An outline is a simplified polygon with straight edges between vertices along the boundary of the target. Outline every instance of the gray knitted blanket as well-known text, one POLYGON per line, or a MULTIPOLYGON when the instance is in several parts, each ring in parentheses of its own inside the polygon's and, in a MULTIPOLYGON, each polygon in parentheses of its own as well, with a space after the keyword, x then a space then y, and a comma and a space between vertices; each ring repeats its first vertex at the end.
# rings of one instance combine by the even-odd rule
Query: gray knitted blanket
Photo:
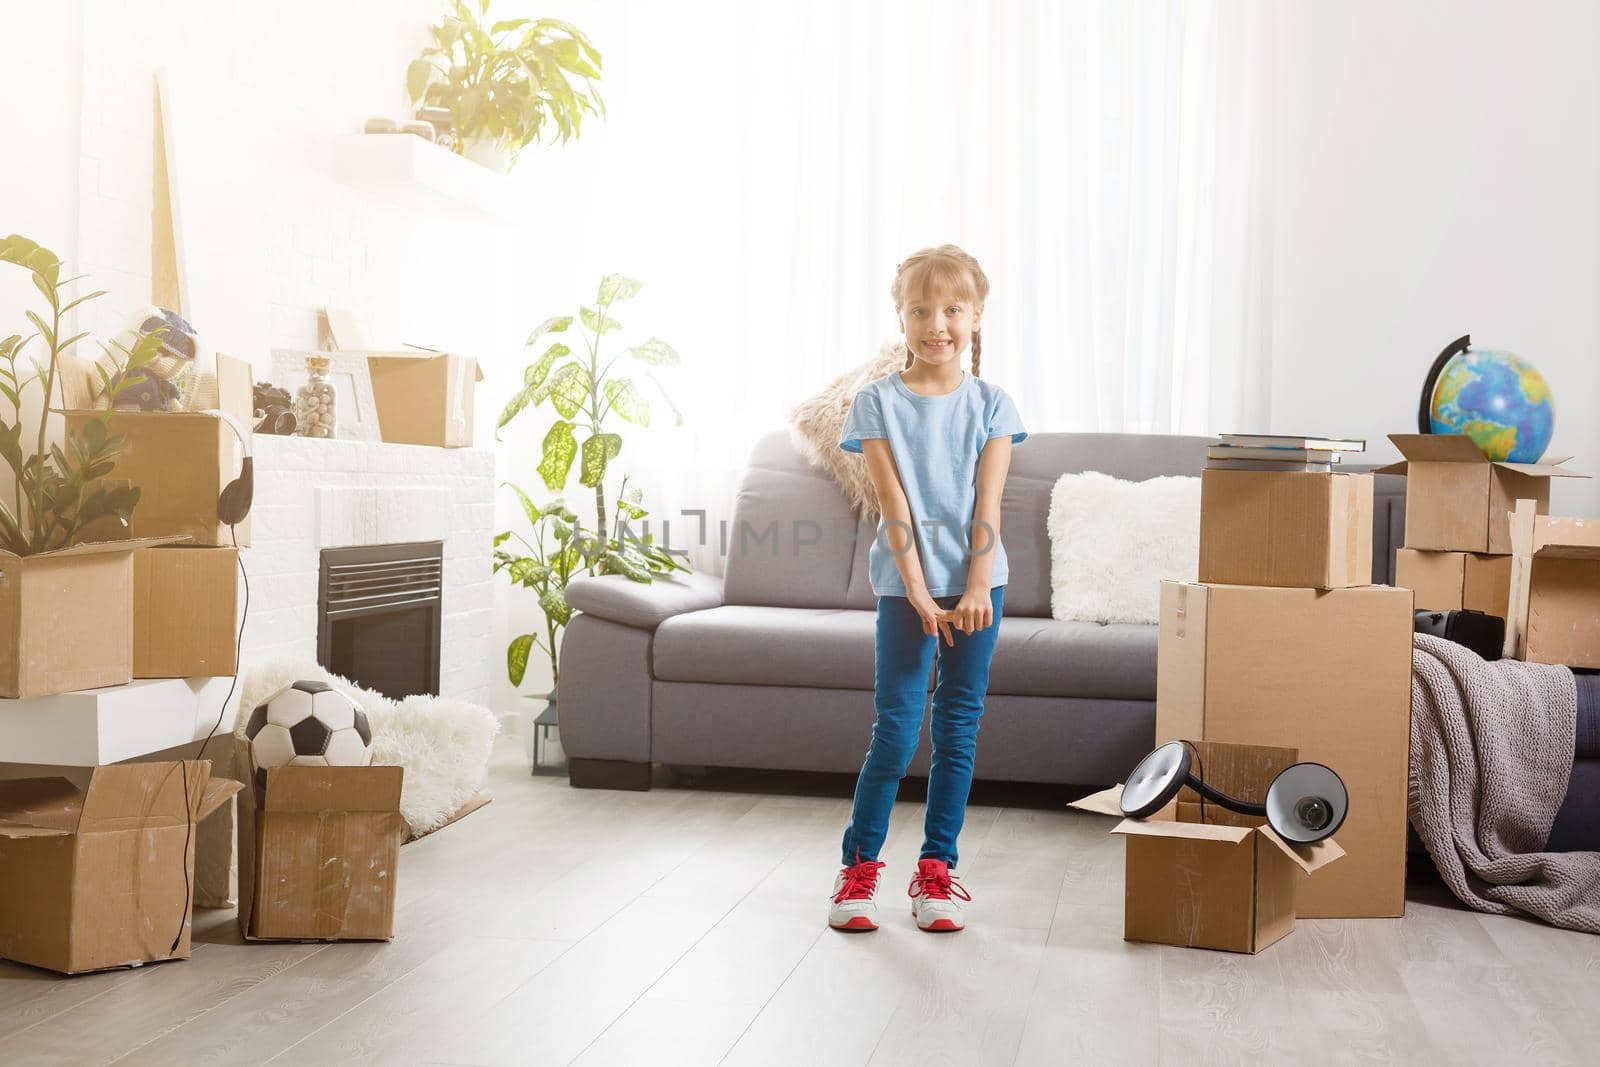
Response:
POLYGON ((1474 909, 1497 914, 1524 913, 1560 927, 1600 934, 1600 852, 1551 853, 1542 851, 1567 788, 1573 762, 1577 690, 1568 668, 1506 660, 1490 663, 1458 644, 1420 633, 1415 637, 1408 803, 1409 818, 1453 893, 1474 909))

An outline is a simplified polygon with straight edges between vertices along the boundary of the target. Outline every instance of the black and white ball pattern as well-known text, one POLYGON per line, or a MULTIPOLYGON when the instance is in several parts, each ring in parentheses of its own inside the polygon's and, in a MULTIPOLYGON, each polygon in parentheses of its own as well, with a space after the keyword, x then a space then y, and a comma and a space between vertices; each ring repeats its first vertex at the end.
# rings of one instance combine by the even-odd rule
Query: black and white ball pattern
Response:
POLYGON ((365 713, 347 696, 323 682, 303 680, 284 686, 252 711, 246 729, 257 793, 265 793, 267 768, 287 766, 366 766, 372 762, 371 730, 365 713))

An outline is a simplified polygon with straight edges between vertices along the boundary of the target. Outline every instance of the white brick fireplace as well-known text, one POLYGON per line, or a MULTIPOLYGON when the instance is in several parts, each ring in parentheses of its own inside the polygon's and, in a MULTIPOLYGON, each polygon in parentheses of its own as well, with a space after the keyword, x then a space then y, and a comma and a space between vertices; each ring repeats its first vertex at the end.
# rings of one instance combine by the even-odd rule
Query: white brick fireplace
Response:
POLYGON ((254 444, 256 489, 252 518, 251 547, 242 554, 250 582, 250 606, 243 639, 242 669, 261 659, 281 657, 316 659, 320 561, 323 548, 438 540, 443 542, 442 624, 440 638, 440 694, 487 705, 490 699, 493 624, 492 563, 494 457, 491 451, 255 435, 254 444))

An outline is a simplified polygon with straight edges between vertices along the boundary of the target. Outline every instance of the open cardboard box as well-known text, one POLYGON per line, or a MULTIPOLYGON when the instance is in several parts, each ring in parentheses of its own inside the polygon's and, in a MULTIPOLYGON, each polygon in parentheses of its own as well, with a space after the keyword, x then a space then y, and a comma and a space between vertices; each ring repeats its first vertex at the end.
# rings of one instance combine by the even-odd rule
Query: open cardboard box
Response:
POLYGON ((175 538, 146 538, 137 540, 88 543, 22 557, 0 549, 0 698, 28 698, 124 684, 133 677, 134 551, 180 540, 175 538))
POLYGON ((249 774, 248 742, 239 739, 234 760, 245 783, 238 810, 239 929, 247 940, 385 940, 392 939, 399 850, 408 830, 399 810, 403 771, 399 766, 337 767, 280 767, 267 770, 264 795, 257 795, 255 777, 249 774))
POLYGON ((420 351, 366 353, 383 442, 448 447, 471 447, 474 437, 474 383, 483 379, 475 358, 458 354, 420 351))
POLYGON ((1510 592, 1512 557, 1464 552, 1455 552, 1402 548, 1397 552, 1395 586, 1414 590, 1416 610, 1439 611, 1466 609, 1480 611, 1503 619, 1507 617, 1510 592))
POLYGON ((1202 474, 1199 580, 1213 583, 1326 589, 1370 584, 1372 580, 1373 478, 1366 474, 1206 470, 1202 474))
MULTIPOLYGON (((1295 922, 1297 882, 1340 858, 1345 853, 1332 837, 1312 845, 1291 845, 1257 817, 1242 816, 1202 799, 1188 787, 1156 815, 1142 821, 1121 816, 1122 784, 1072 803, 1073 808, 1122 818, 1111 831, 1126 839, 1124 939, 1248 953, 1256 953, 1291 933, 1295 922)), ((1261 802, 1274 775, 1297 761, 1294 749, 1198 742, 1197 747, 1206 782, 1239 799, 1261 802)))
POLYGON ((1510 533, 1505 517, 1519 499, 1534 500, 1537 514, 1548 514, 1551 477, 1590 477, 1561 466, 1571 457, 1560 457, 1537 463, 1492 462, 1468 436, 1461 434, 1392 434, 1388 436, 1406 459, 1374 472, 1407 476, 1405 546, 1409 548, 1496 554, 1512 553, 1510 533))
POLYGON ((1600 519, 1556 517, 1535 514, 1535 501, 1521 499, 1508 517, 1515 551, 1512 561, 1511 590, 1503 655, 1527 661, 1581 668, 1600 668, 1600 519))
POLYGON ((236 674, 241 600, 237 548, 167 546, 135 550, 133 554, 133 678, 178 678, 230 676, 236 674))
POLYGON ((239 789, 239 782, 211 778, 209 760, 123 764, 95 768, 85 790, 60 777, 0 781, 0 957, 69 974, 189 957, 196 833, 194 825, 218 808, 239 789))
MULTIPOLYGON (((217 500, 224 487, 238 476, 242 450, 234 431, 215 415, 202 412, 155 412, 120 410, 106 416, 94 363, 63 355, 60 376, 63 413, 70 431, 94 418, 107 417, 110 432, 125 435, 112 477, 138 487, 141 493, 127 533, 132 538, 187 535, 196 546, 233 545, 235 533, 239 547, 250 545, 250 525, 248 517, 233 531, 217 517, 217 500)), ((247 434, 253 424, 252 373, 249 363, 217 355, 219 409, 239 419, 247 434)))
POLYGON ((1350 811, 1338 837, 1349 858, 1321 877, 1301 880, 1296 911, 1304 918, 1400 917, 1405 913, 1406 815, 1414 621, 1412 591, 1384 586, 1321 590, 1166 582, 1161 584, 1155 742, 1184 739, 1270 745, 1297 750, 1301 759, 1323 763, 1341 775, 1350 792, 1350 811))

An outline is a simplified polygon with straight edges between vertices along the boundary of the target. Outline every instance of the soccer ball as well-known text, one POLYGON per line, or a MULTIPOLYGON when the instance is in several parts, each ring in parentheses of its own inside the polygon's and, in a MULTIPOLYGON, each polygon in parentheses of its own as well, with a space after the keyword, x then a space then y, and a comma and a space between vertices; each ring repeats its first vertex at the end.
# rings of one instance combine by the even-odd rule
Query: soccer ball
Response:
POLYGON ((368 766, 372 758, 370 726, 365 714, 351 699, 322 681, 301 680, 281 688, 251 713, 245 731, 258 793, 265 794, 267 768, 287 766, 368 766))

